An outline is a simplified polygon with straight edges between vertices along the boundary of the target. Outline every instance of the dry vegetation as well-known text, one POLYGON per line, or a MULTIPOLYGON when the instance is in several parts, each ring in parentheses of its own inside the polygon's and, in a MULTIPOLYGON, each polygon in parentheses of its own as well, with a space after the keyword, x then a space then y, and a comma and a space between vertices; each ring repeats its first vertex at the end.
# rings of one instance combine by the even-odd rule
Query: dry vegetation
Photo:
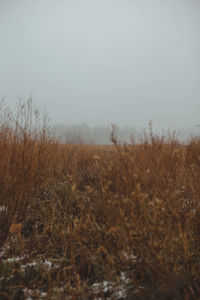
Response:
POLYGON ((113 147, 99 147, 84 145, 64 145, 57 142, 47 125, 46 119, 42 120, 30 101, 24 104, 19 103, 17 111, 13 112, 1 105, 0 142, 0 244, 1 249, 0 264, 0 299, 7 299, 46 299, 198 299, 200 295, 200 167, 200 138, 194 138, 186 145, 179 143, 174 135, 160 138, 153 134, 151 128, 148 135, 144 133, 140 144, 120 145, 112 134, 113 147))

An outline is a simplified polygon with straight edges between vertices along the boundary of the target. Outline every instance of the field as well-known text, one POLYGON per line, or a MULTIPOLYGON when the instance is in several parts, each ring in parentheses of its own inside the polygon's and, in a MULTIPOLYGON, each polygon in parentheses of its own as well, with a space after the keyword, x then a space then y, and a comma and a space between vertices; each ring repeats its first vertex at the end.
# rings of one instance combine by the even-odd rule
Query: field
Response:
POLYGON ((148 134, 144 132, 139 144, 123 145, 118 143, 114 130, 111 138, 114 146, 103 146, 60 144, 53 135, 45 117, 41 116, 30 101, 24 104, 20 103, 15 111, 11 111, 2 102, 0 127, 0 299, 200 299, 200 137, 194 137, 186 144, 180 143, 174 134, 161 137, 154 135, 150 126, 148 134))

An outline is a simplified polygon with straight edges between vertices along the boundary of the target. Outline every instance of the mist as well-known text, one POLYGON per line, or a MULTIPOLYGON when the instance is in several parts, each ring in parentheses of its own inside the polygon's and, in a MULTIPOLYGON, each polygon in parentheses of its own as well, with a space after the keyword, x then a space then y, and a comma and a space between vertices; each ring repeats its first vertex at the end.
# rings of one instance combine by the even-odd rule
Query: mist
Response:
POLYGON ((86 123, 90 126, 110 126, 111 122, 123 127, 146 128, 151 119, 155 130, 166 129, 180 129, 195 128, 200 122, 200 6, 200 2, 196 0, 88 0, 56 0, 22 0, 16 1, 0 0, 0 98, 5 98, 11 106, 20 98, 26 100, 31 96, 41 109, 45 108, 53 122, 69 125, 86 123))

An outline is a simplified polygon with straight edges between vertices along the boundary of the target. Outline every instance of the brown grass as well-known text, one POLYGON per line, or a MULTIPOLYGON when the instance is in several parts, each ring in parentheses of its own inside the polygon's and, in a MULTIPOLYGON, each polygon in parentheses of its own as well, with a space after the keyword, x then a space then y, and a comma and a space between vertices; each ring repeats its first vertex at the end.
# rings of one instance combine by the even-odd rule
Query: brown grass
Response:
POLYGON ((46 292, 46 299, 66 299, 71 295, 72 299, 95 299, 93 284, 106 280, 113 283, 111 290, 98 290, 97 297, 117 299, 116 292, 122 282, 120 274, 124 272, 126 279, 123 283, 126 293, 122 299, 198 299, 200 295, 200 238, 200 138, 194 138, 186 145, 179 143, 175 136, 161 137, 154 135, 150 127, 149 134, 144 133, 140 144, 120 145, 115 138, 114 131, 112 136, 113 146, 103 147, 84 145, 62 145, 53 138, 45 118, 42 122, 38 112, 30 102, 18 105, 17 114, 1 106, 0 143, 0 246, 2 250, 0 265, 0 296, 4 299, 26 299, 28 291, 35 293, 34 299, 41 299, 41 291, 46 292), (52 262, 51 268, 44 267, 45 258, 52 262), (21 256, 18 261, 9 261, 8 257, 21 256), (37 265, 29 264, 38 261, 37 265))

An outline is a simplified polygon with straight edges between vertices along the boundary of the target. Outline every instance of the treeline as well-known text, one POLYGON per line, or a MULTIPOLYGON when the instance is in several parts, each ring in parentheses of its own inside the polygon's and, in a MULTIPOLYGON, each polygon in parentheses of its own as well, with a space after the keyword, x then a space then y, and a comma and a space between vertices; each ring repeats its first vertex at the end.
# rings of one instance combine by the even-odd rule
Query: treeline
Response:
POLYGON ((137 129, 134 127, 119 127, 118 125, 106 126, 97 126, 91 127, 86 123, 71 125, 61 124, 57 124, 53 126, 53 131, 55 136, 60 142, 65 143, 79 144, 83 143, 85 144, 104 145, 108 145, 112 144, 111 137, 112 132, 114 128, 116 139, 121 143, 138 143, 146 130, 147 133, 152 130, 158 136, 174 136, 181 142, 187 143, 191 136, 199 136, 199 127, 194 128, 190 129, 184 129, 176 131, 169 130, 154 130, 151 121, 148 129, 137 129))
POLYGON ((107 145, 112 144, 111 139, 111 134, 114 128, 116 136, 118 140, 123 143, 129 143, 138 138, 140 133, 134 127, 128 128, 130 127, 125 127, 121 128, 117 125, 109 126, 99 126, 91 127, 85 123, 81 124, 73 125, 57 124, 53 126, 53 130, 55 135, 59 140, 61 142, 69 142, 75 144, 85 143, 86 144, 90 144, 107 145))

